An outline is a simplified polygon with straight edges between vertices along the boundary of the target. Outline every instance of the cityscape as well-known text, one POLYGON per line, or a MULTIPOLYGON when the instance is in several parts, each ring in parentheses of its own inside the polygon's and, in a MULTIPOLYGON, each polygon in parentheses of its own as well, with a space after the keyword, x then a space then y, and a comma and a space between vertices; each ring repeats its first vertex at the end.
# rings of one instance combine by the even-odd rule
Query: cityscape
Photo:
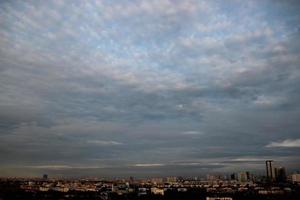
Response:
POLYGON ((208 200, 300 200, 300 0, 0 0, 0 200, 208 200))
POLYGON ((279 199, 285 200, 294 199, 298 199, 300 195, 300 173, 295 173, 287 174, 286 169, 282 167, 275 166, 273 160, 266 160, 266 171, 265 175, 254 175, 247 171, 223 175, 211 175, 207 174, 206 177, 178 177, 174 176, 170 177, 156 177, 140 179, 135 179, 133 176, 126 179, 107 179, 97 178, 63 179, 51 178, 46 174, 39 178, 0 178, 0 199, 82 199, 99 199, 103 200, 132 199, 173 199, 224 200, 253 199, 279 199))

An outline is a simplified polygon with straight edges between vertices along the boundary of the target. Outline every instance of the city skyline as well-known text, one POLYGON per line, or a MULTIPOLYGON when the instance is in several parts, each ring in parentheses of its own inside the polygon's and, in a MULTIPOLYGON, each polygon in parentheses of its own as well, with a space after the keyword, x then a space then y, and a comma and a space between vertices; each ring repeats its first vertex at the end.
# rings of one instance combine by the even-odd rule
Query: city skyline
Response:
POLYGON ((40 176, 45 173, 51 176, 107 176, 111 177, 176 175, 191 176, 209 173, 228 173, 242 171, 265 172, 266 160, 271 160, 288 171, 300 170, 300 25, 300 4, 297 0, 279 1, 275 0, 251 1, 234 0, 230 1, 164 0, 100 1, 37 1, 0 1, 0 176, 40 176))

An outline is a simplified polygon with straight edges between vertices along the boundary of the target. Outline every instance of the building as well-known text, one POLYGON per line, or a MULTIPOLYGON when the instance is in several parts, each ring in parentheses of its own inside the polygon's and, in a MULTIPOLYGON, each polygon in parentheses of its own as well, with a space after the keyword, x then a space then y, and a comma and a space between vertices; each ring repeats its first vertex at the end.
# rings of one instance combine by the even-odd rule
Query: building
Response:
POLYGON ((284 167, 277 167, 279 168, 275 168, 276 180, 278 182, 286 182, 287 178, 286 175, 286 171, 284 167))
POLYGON ((234 173, 230 175, 230 180, 236 180, 236 175, 234 173))
POLYGON ((156 195, 164 195, 164 189, 158 188, 154 187, 156 188, 151 188, 151 193, 155 194, 156 195))
POLYGON ((232 200, 232 197, 206 197, 206 200, 232 200))
POLYGON ((276 177, 275 174, 275 170, 273 166, 273 160, 267 160, 266 163, 266 175, 268 180, 270 181, 274 181, 276 177))
POLYGON ((247 171, 245 172, 247 177, 247 181, 253 180, 252 179, 252 178, 249 171, 247 171))
POLYGON ((151 181, 152 184, 162 184, 163 182, 163 178, 152 178, 151 181))
POLYGON ((170 183, 176 183, 177 181, 177 177, 167 177, 167 182, 170 183))
POLYGON ((132 176, 130 176, 129 181, 131 183, 135 182, 134 181, 134 177, 132 176))
POLYGON ((239 173, 238 174, 238 181, 241 182, 245 182, 249 181, 250 177, 250 173, 248 172, 241 172, 239 173))
POLYGON ((207 173, 206 178, 208 181, 213 181, 217 180, 217 177, 213 175, 208 174, 207 173))
POLYGON ((295 183, 300 183, 300 174, 292 174, 292 182, 295 183))
POLYGON ((43 177, 44 180, 47 180, 48 179, 48 175, 46 174, 44 174, 43 177))

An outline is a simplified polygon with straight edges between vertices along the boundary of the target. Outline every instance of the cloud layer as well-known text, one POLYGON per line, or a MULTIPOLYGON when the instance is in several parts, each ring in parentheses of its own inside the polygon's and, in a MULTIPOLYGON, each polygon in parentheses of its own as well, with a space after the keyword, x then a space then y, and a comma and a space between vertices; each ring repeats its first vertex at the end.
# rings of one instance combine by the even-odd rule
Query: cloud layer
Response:
POLYGON ((299 148, 286 148, 299 146, 300 92, 300 26, 300 4, 296 1, 227 1, 198 1, 194 0, 180 1, 161 0, 147 1, 67 1, 5 1, 0 4, 0 172, 5 175, 38 175, 47 172, 53 176, 81 174, 85 175, 112 176, 173 174, 195 175, 214 170, 228 172, 243 169, 263 170, 264 165, 262 160, 270 158, 282 162, 291 170, 299 169, 299 148), (252 159, 241 162, 245 158, 252 159))
POLYGON ((284 140, 280 142, 272 142, 265 147, 300 147, 300 139, 294 139, 296 140, 289 139, 285 139, 287 140, 284 140))

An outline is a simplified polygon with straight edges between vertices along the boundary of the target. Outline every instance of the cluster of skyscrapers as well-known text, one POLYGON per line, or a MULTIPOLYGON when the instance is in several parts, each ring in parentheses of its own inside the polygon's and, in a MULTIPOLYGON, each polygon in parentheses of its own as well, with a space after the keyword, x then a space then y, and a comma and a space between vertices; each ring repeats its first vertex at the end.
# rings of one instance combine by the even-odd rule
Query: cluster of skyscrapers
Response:
POLYGON ((266 176, 268 181, 272 182, 276 181, 281 182, 285 182, 286 180, 286 171, 284 167, 275 167, 273 161, 274 160, 267 160, 266 163, 266 176))

